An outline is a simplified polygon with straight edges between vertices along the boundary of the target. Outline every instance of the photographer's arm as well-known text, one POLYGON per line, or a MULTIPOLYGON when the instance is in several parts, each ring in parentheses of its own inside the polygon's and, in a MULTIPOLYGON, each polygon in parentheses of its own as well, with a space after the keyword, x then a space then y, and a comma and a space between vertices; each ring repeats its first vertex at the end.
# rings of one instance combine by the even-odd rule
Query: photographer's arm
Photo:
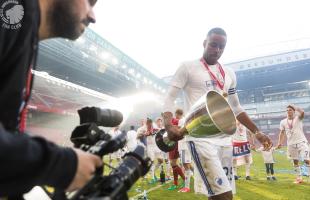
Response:
POLYGON ((64 191, 70 184, 70 189, 76 188, 82 186, 81 179, 84 186, 85 180, 91 177, 85 178, 85 174, 89 174, 90 169, 85 171, 86 162, 84 151, 82 155, 80 152, 75 153, 72 149, 66 148, 61 148, 41 138, 37 137, 32 138, 26 135, 14 135, 7 132, 0 124, 0 157, 1 161, 0 170, 0 196, 14 195, 24 193, 28 191, 35 185, 49 185, 64 191), (80 173, 82 169, 85 173, 80 173))

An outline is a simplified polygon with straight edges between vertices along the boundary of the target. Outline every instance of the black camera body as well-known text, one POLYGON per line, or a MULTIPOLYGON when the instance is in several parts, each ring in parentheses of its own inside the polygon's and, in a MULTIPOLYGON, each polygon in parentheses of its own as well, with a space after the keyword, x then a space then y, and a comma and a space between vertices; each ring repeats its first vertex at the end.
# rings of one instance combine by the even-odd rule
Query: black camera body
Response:
MULTIPOLYGON (((97 170, 95 176, 81 189, 72 193, 66 194, 64 198, 60 197, 63 195, 55 194, 56 199, 79 200, 124 200, 128 199, 127 192, 130 188, 140 177, 145 175, 149 170, 152 164, 151 160, 146 155, 145 147, 138 145, 134 151, 126 153, 123 157, 123 159, 119 166, 111 171, 109 175, 105 176, 103 174, 103 168, 97 170)), ((76 147, 88 152, 92 153, 101 157, 118 150, 124 147, 126 143, 126 132, 112 138, 97 126, 105 126, 114 127, 119 125, 123 119, 122 114, 118 111, 108 109, 102 110, 100 108, 92 107, 85 107, 78 111, 80 118, 80 125, 75 128, 70 138, 74 145, 76 147)))

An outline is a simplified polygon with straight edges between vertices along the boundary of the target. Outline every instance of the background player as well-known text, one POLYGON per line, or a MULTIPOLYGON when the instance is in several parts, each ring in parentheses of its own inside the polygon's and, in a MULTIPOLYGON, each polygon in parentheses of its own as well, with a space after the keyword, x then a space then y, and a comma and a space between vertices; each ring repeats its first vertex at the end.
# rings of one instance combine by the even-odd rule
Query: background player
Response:
POLYGON ((288 105, 286 111, 287 117, 280 122, 280 131, 278 145, 279 149, 282 145, 284 140, 284 136, 286 135, 287 141, 287 150, 289 158, 293 159, 294 167, 297 175, 296 179, 294 183, 298 184, 303 182, 301 173, 301 169, 299 163, 299 159, 303 159, 307 166, 309 175, 310 164, 309 159, 309 145, 303 131, 303 124, 302 122, 304 118, 304 111, 300 108, 294 105, 288 105))
MULTIPOLYGON (((181 168, 178 164, 178 160, 180 157, 178 148, 178 144, 177 143, 174 149, 175 150, 170 151, 169 154, 169 158, 171 165, 173 173, 173 185, 172 185, 167 189, 170 190, 174 190, 178 189, 178 178, 179 174, 184 181, 185 179, 185 177, 183 172, 181 168)), ((183 110, 181 109, 177 109, 175 112, 175 118, 172 118, 171 121, 173 125, 178 126, 179 122, 179 121, 183 116, 183 110)), ((184 184, 182 184, 179 188, 183 188, 184 186, 184 184)))
POLYGON ((249 133, 244 125, 242 125, 237 119, 236 124, 237 127, 236 132, 233 136, 233 162, 234 176, 236 181, 240 177, 238 176, 237 175, 237 168, 244 165, 245 166, 245 170, 246 180, 251 180, 250 175, 250 167, 253 161, 251 151, 250 153, 250 148, 256 149, 255 148, 254 143, 254 139, 253 135, 249 133))

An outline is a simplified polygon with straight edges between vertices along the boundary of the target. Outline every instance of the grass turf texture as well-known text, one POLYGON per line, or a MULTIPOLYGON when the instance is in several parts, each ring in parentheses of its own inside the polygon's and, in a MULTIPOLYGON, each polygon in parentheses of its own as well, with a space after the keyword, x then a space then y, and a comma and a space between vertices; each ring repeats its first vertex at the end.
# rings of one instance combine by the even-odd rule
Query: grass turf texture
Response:
MULTIPOLYGON (((238 175, 242 177, 236 181, 237 193, 234 197, 234 200, 303 200, 310 199, 310 181, 304 176, 304 183, 300 184, 293 184, 295 177, 293 174, 293 168, 291 162, 286 157, 286 149, 281 149, 276 151, 274 155, 276 160, 276 163, 274 167, 277 181, 266 181, 265 166, 262 157, 260 153, 253 152, 253 164, 251 168, 251 176, 252 180, 249 181, 245 180, 244 172, 245 170, 243 166, 238 169, 238 175)), ((129 197, 136 197, 133 199, 138 199, 137 196, 142 193, 143 190, 152 190, 147 193, 148 200, 194 200, 207 199, 207 197, 202 195, 196 195, 193 190, 193 179, 191 182, 191 193, 178 193, 177 190, 173 191, 168 191, 167 189, 171 184, 171 182, 161 186, 160 183, 150 185, 148 182, 150 178, 146 179, 141 179, 133 186, 129 192, 129 197)), ((158 173, 156 177, 160 177, 158 173)))

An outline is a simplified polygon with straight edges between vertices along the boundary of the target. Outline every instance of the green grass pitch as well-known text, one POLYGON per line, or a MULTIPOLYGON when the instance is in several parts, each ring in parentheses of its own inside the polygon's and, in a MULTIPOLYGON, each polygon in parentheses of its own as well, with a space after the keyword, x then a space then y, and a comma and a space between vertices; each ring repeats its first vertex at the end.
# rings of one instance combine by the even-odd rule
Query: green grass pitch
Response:
MULTIPOLYGON (((234 196, 234 200, 305 200, 310 199, 310 180, 304 176, 304 183, 298 185, 293 183, 294 179, 292 164, 286 157, 285 149, 280 149, 275 152, 275 156, 276 162, 274 167, 276 172, 275 174, 277 181, 266 181, 265 167, 260 153, 253 152, 253 164, 251 167, 251 174, 252 180, 248 181, 244 180, 244 168, 242 167, 238 170, 238 174, 242 177, 236 182, 237 192, 234 196)), ((131 189, 129 192, 130 199, 137 199, 143 190, 148 191, 147 196, 149 200, 200 200, 208 198, 202 195, 198 195, 193 192, 193 178, 191 182, 192 185, 190 193, 179 193, 176 191, 168 191, 167 189, 171 183, 163 185, 159 183, 150 185, 147 180, 140 179, 131 189)))

